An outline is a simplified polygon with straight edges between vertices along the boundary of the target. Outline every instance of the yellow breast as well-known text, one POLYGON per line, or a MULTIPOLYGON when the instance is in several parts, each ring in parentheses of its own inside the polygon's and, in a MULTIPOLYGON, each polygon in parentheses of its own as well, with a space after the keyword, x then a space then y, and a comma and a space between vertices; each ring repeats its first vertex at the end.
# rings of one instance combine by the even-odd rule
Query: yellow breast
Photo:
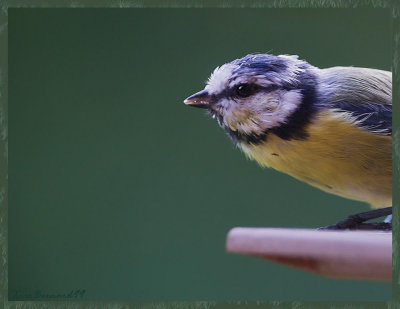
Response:
POLYGON ((309 136, 304 140, 284 140, 273 134, 268 135, 266 142, 258 145, 240 145, 248 157, 256 160, 260 165, 270 167, 288 174, 296 178, 328 192, 352 199, 368 202, 374 207, 386 207, 392 205, 392 136, 383 136, 370 133, 357 127, 349 122, 344 113, 337 113, 330 111, 324 111, 317 115, 312 123, 308 125, 307 130, 309 136))

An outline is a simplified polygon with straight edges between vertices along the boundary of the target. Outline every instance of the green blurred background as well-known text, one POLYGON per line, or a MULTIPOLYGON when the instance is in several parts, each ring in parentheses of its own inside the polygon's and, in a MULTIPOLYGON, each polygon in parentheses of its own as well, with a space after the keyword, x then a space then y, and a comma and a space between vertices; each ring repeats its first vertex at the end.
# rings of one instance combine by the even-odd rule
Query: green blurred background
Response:
POLYGON ((9 172, 9 295, 11 300, 28 299, 38 291, 42 294, 61 294, 78 289, 85 289, 84 299, 94 300, 383 300, 391 298, 391 284, 328 279, 257 259, 225 252, 225 237, 230 228, 237 226, 316 227, 336 222, 349 214, 368 210, 368 205, 333 196, 272 170, 260 168, 232 146, 227 136, 203 111, 184 106, 183 99, 204 87, 204 82, 216 66, 254 52, 270 52, 274 54, 295 54, 321 68, 339 65, 391 69, 391 18, 389 10, 366 9, 15 9, 9 9, 9 111, 10 151, 9 172))

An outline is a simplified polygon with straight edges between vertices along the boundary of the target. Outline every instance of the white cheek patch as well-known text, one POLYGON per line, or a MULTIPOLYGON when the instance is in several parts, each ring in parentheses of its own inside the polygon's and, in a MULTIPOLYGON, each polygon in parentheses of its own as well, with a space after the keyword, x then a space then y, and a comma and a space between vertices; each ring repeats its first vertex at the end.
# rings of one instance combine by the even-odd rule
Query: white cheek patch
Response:
POLYGON ((232 75, 233 70, 238 67, 236 65, 228 64, 224 64, 223 66, 219 67, 217 67, 211 75, 209 79, 205 88, 209 93, 218 93, 224 90, 227 86, 232 75))
POLYGON ((234 130, 236 130, 234 126, 235 121, 236 123, 235 111, 237 110, 236 105, 236 103, 227 99, 223 99, 218 102, 218 109, 220 114, 223 115, 223 120, 224 124, 234 130))
POLYGON ((288 119, 298 108, 302 101, 302 96, 300 90, 294 90, 290 91, 277 91, 267 94, 261 94, 253 98, 245 103, 246 109, 251 111, 247 120, 242 122, 242 125, 238 127, 245 132, 261 133, 268 129, 274 128, 286 123, 288 119))
POLYGON ((223 121, 226 126, 235 131, 237 130, 244 133, 251 134, 261 134, 266 130, 279 126, 287 122, 288 118, 296 111, 302 101, 302 96, 300 90, 294 90, 290 91, 275 91, 267 94, 263 93, 238 102, 234 102, 226 99, 220 101, 219 107, 221 115, 223 115, 223 121))
POLYGON ((251 133, 258 129, 252 119, 249 115, 250 110, 244 109, 242 103, 238 103, 234 101, 226 99, 223 99, 218 102, 217 108, 219 113, 223 116, 223 125, 234 131, 238 131, 246 133, 251 133))
POLYGON ((271 119, 273 123, 272 127, 277 126, 280 124, 284 124, 292 113, 298 108, 302 101, 302 96, 300 90, 293 90, 291 91, 285 92, 281 95, 280 102, 279 106, 273 114, 272 112, 271 119))

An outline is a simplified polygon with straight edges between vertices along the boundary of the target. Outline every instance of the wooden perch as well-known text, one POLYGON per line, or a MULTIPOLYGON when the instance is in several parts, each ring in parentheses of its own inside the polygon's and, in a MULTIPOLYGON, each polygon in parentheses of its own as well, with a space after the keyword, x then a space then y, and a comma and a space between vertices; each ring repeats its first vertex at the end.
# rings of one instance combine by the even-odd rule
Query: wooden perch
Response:
POLYGON ((352 279, 387 281, 392 280, 392 233, 378 231, 324 231, 304 229, 264 228, 252 228, 239 227, 231 229, 227 236, 226 248, 228 252, 244 254, 260 257, 270 261, 276 262, 329 277, 352 279))

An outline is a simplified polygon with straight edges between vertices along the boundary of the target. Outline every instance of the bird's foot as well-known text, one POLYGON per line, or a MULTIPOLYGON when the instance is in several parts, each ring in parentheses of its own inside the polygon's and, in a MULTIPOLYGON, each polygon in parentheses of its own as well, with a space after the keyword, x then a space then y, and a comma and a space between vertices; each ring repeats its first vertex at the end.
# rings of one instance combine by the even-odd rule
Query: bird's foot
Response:
POLYGON ((349 216, 345 219, 340 221, 336 224, 324 227, 319 228, 318 230, 348 230, 346 229, 353 230, 383 230, 387 231, 392 229, 391 221, 389 222, 385 220, 385 222, 381 222, 365 223, 366 221, 378 218, 383 216, 387 216, 391 215, 392 211, 392 207, 388 207, 386 208, 378 209, 349 216))

